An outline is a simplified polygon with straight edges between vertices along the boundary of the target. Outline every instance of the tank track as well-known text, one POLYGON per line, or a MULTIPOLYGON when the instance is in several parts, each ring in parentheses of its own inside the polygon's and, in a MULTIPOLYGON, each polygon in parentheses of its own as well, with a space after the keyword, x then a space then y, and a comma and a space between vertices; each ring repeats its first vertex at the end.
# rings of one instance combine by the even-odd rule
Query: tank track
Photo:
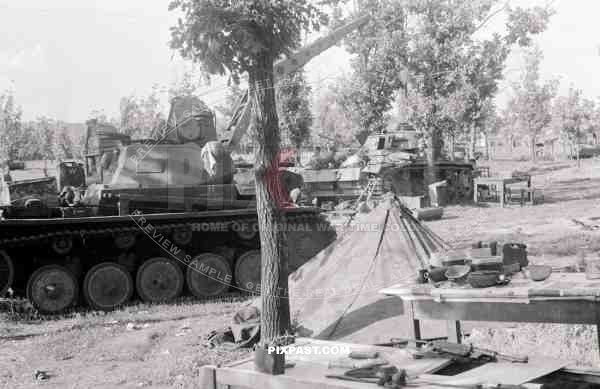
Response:
MULTIPOLYGON (((174 214, 146 214, 65 219, 12 219, 0 221, 0 269, 0 293, 4 295, 10 285, 16 296, 26 296, 41 313, 57 313, 84 302, 96 309, 109 310, 124 304, 136 296, 146 301, 154 302, 169 301, 186 291, 198 297, 221 295, 233 291, 256 293, 260 288, 258 283, 250 286, 239 285, 235 272, 237 259, 257 253, 260 248, 256 210, 250 209, 174 214), (198 276, 190 270, 196 258, 201 262, 195 264, 203 273, 198 276)), ((290 270, 294 270, 330 243, 336 236, 332 230, 324 231, 326 220, 317 210, 300 208, 286 212, 285 221, 290 226, 304 225, 310 228, 288 231, 290 270)), ((254 266, 255 262, 245 260, 245 267, 254 266)))

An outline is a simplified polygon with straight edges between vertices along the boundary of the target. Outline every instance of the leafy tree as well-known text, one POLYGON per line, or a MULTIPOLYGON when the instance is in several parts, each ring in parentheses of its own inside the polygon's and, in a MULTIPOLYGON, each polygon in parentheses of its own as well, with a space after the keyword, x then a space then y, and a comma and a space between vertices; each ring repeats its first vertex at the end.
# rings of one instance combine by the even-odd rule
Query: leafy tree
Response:
POLYGON ((552 80, 541 83, 539 69, 543 54, 539 48, 533 48, 527 53, 526 60, 526 64, 523 78, 520 83, 513 85, 513 95, 509 103, 509 107, 514 113, 515 125, 523 131, 523 134, 529 137, 530 147, 530 156, 531 160, 536 160, 536 144, 543 130, 550 124, 552 119, 551 110, 551 103, 556 94, 557 82, 552 80))
POLYGON ((307 83, 302 71, 298 71, 281 79, 276 87, 276 94, 279 122, 280 129, 285 143, 298 149, 309 137, 313 119, 310 107, 310 100, 311 88, 307 83))
POLYGON ((244 92, 240 87, 239 84, 232 83, 232 84, 228 86, 228 90, 223 104, 218 104, 215 108, 229 120, 234 117, 236 106, 238 103, 244 92))
POLYGON ((205 73, 224 75, 228 73, 234 81, 238 82, 242 74, 248 74, 249 93, 256 146, 255 177, 262 260, 262 312, 261 334, 264 341, 268 341, 288 331, 290 326, 289 300, 280 295, 288 290, 287 257, 285 242, 285 233, 276 227, 282 216, 280 209, 287 194, 278 179, 280 135, 274 87, 274 63, 276 59, 298 47, 303 33, 311 29, 316 30, 327 21, 326 15, 308 0, 280 1, 246 0, 173 0, 170 5, 170 10, 179 9, 184 15, 172 29, 171 47, 178 50, 182 56, 200 64, 205 73))
POLYGON ((162 107, 159 96, 159 89, 157 85, 154 85, 150 94, 146 97, 136 97, 132 95, 121 99, 120 106, 120 131, 135 138, 149 138, 154 129, 161 125, 165 120, 162 107))
POLYGON ((358 10, 374 14, 373 22, 348 39, 349 51, 358 55, 353 65, 354 75, 345 92, 339 93, 347 111, 367 132, 385 127, 385 115, 396 92, 405 90, 401 102, 409 107, 408 121, 426 137, 429 168, 427 177, 430 182, 436 179, 434 161, 440 157, 444 134, 453 139, 465 130, 470 132, 473 146, 475 135, 486 121, 485 115, 497 90, 506 59, 513 45, 529 45, 532 34, 543 32, 552 12, 549 8, 513 9, 505 5, 495 9, 500 0, 485 0, 457 2, 450 0, 358 0, 358 10), (504 36, 497 35, 485 40, 475 39, 476 34, 489 20, 501 11, 506 11, 508 33, 504 36))
POLYGON ((599 127, 596 105, 594 101, 584 97, 582 91, 571 87, 568 92, 567 96, 560 96, 555 99, 552 105, 552 123, 550 126, 556 134, 567 140, 570 146, 570 155, 575 155, 578 161, 579 166, 580 149, 584 143, 590 143, 590 135, 593 136, 599 127))
POLYGON ((552 13, 549 9, 538 7, 528 9, 504 7, 494 11, 497 0, 487 0, 457 3, 449 0, 414 0, 409 2, 408 11, 410 15, 415 15, 409 27, 410 33, 410 48, 408 65, 411 75, 411 88, 427 102, 425 119, 419 119, 420 124, 417 128, 424 132, 428 140, 428 181, 436 180, 437 174, 434 168, 434 161, 439 158, 443 127, 439 124, 444 122, 447 114, 443 108, 445 102, 458 93, 467 99, 459 118, 471 133, 471 148, 474 148, 475 135, 486 120, 485 114, 491 100, 496 93, 504 65, 511 48, 515 44, 525 45, 530 43, 531 35, 543 31, 552 13), (490 40, 475 40, 475 33, 501 9, 506 9, 508 15, 507 36, 494 35, 490 40))
POLYGON ((27 140, 23 135, 21 118, 22 114, 21 108, 16 105, 13 92, 7 91, 0 96, 0 158, 4 164, 9 160, 20 159, 23 148, 27 140))
POLYGON ((404 2, 396 0, 358 0, 357 5, 357 14, 371 14, 371 18, 367 24, 349 36, 345 41, 346 49, 355 56, 351 63, 353 71, 352 76, 344 82, 337 84, 338 103, 342 106, 357 128, 363 129, 357 134, 357 138, 362 145, 370 132, 384 129, 387 124, 387 118, 385 114, 392 106, 396 92, 405 86, 406 76, 404 65, 408 58, 406 26, 407 17, 404 2))
MULTIPOLYGON (((325 88, 316 96, 313 106, 315 122, 315 129, 312 134, 314 139, 313 143, 319 144, 326 140, 333 139, 333 142, 338 145, 348 145, 352 144, 358 134, 353 131, 354 127, 352 122, 347 113, 339 103, 335 85, 330 85, 325 88)), ((344 81, 340 78, 337 82, 341 84, 344 81)))

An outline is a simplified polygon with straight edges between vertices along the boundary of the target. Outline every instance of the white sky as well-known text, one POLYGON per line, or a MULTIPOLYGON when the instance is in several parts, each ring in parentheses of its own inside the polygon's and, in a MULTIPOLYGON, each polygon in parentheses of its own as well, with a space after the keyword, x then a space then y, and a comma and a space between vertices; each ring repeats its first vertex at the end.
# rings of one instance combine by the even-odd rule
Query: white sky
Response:
MULTIPOLYGON (((85 121, 93 109, 103 110, 110 115, 117 115, 120 97, 131 94, 147 95, 154 83, 167 85, 178 79, 189 66, 181 61, 168 47, 169 27, 175 23, 176 15, 167 11, 169 0, 0 0, 0 90, 10 87, 15 89, 18 104, 22 105, 26 120, 45 115, 70 122, 85 121)), ((542 70, 546 78, 561 76, 563 91, 570 85, 583 89, 587 96, 593 98, 600 96, 600 77, 596 75, 600 67, 600 2, 596 0, 557 0, 553 6, 559 12, 553 17, 549 29, 538 40, 545 54, 542 70)), ((339 47, 334 47, 311 62, 307 68, 309 81, 317 91, 323 81, 348 70, 348 55, 339 47)), ((222 98, 223 81, 218 81, 206 89, 204 98, 210 103, 218 103, 222 98)), ((524 6, 547 3, 543 0, 512 0, 511 4, 524 6)), ((499 16, 489 28, 501 27, 502 21, 499 16)), ((520 61, 510 60, 509 69, 517 69, 520 61)), ((514 77, 519 74, 514 70, 507 75, 514 77)))

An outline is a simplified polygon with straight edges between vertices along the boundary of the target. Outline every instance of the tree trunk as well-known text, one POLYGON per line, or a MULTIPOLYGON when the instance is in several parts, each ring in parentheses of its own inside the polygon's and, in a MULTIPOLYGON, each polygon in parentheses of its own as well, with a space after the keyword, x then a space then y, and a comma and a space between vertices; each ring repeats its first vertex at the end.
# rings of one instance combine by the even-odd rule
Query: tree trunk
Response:
POLYGON ((476 145, 477 127, 473 125, 471 125, 469 151, 469 159, 475 159, 476 145))
POLYGON ((536 144, 535 137, 533 136, 531 136, 530 141, 530 157, 531 161, 535 161, 536 159, 536 144))
POLYGON ((255 178, 256 196, 261 248, 261 297, 262 301, 261 320, 261 342, 265 344, 288 331, 290 327, 290 313, 288 295, 288 264, 285 247, 285 231, 279 227, 285 221, 282 211, 290 202, 281 182, 279 172, 280 155, 279 151, 280 139, 273 78, 273 57, 260 59, 255 68, 250 74, 250 88, 256 137, 255 166, 255 178))
POLYGON ((438 174, 436 162, 440 158, 441 146, 439 130, 434 128, 432 128, 428 137, 427 142, 427 148, 426 152, 427 166, 425 174, 425 179, 426 189, 428 192, 428 186, 436 182, 438 178, 438 174))
POLYGON ((577 150, 576 149, 577 155, 577 167, 580 168, 581 166, 580 157, 581 141, 580 132, 578 128, 577 131, 577 146, 576 144, 577 150))

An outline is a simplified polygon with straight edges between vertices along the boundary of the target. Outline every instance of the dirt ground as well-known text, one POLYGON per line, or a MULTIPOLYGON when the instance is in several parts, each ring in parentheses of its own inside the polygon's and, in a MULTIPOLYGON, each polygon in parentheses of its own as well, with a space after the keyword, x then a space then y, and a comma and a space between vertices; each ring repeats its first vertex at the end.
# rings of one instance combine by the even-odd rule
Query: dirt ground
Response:
MULTIPOLYGON (((53 319, 35 320, 14 320, 5 314, 0 321, 0 388, 195 388, 199 367, 205 364, 224 363, 248 356, 248 352, 209 349, 204 346, 204 337, 210 330, 225 326, 234 314, 245 302, 238 299, 218 302, 183 302, 177 305, 134 305, 113 313, 80 312, 53 319), (45 371, 49 376, 46 380, 35 380, 35 371, 45 371)), ((538 163, 535 169, 527 162, 505 162, 481 163, 491 167, 492 173, 509 174, 514 170, 529 171, 533 174, 533 185, 544 192, 544 204, 522 207, 514 205, 502 209, 497 206, 455 206, 446 208, 443 220, 429 223, 430 227, 445 239, 459 248, 480 240, 521 241, 527 244, 531 262, 552 264, 557 267, 574 264, 582 255, 588 258, 596 257, 600 249, 599 231, 586 231, 571 220, 585 220, 588 224, 600 219, 600 161, 588 160, 578 169, 573 163, 538 163)), ((510 324, 471 329, 471 341, 503 351, 558 356, 583 364, 599 364, 595 328, 586 326, 536 325, 514 325, 510 324)))

